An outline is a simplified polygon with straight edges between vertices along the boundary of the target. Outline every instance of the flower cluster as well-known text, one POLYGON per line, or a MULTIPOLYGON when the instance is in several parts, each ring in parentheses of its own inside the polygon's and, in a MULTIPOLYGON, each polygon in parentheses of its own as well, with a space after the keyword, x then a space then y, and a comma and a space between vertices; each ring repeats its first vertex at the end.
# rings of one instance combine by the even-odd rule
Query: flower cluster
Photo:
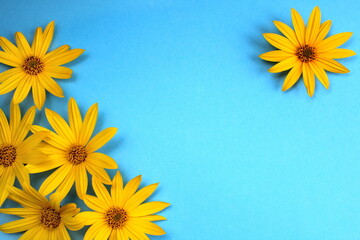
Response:
POLYGON ((18 215, 21 219, 0 225, 0 230, 6 233, 25 232, 20 239, 45 239, 62 240, 71 239, 67 230, 77 231, 87 225, 91 225, 83 239, 149 239, 148 235, 162 235, 166 233, 153 221, 167 220, 163 217, 155 214, 169 206, 168 203, 156 201, 143 203, 155 190, 158 184, 153 184, 140 189, 141 176, 136 177, 124 185, 119 170, 112 180, 105 169, 117 169, 118 165, 114 159, 98 150, 108 142, 117 132, 117 128, 106 128, 93 137, 98 115, 98 104, 93 104, 83 118, 75 99, 71 98, 68 103, 68 122, 57 113, 49 109, 45 109, 45 115, 53 130, 34 124, 36 108, 41 110, 45 102, 46 91, 58 97, 63 97, 63 91, 54 79, 66 79, 71 77, 72 70, 62 65, 74 60, 85 51, 81 49, 71 49, 67 44, 52 51, 48 51, 54 32, 54 21, 44 29, 37 27, 31 47, 22 33, 15 33, 16 45, 0 36, 0 63, 13 67, 0 74, 0 94, 5 94, 15 90, 10 106, 10 116, 9 120, 0 108, 0 207, 7 198, 20 204, 23 208, 1 208, 0 213, 18 215), (61 202, 68 194, 74 184, 77 195, 92 211, 81 212, 74 202, 61 206, 61 202), (41 185, 38 191, 31 186, 30 175, 47 171, 56 169, 41 185), (35 105, 31 107, 22 118, 19 105, 26 97, 31 89, 35 105), (97 197, 88 195, 88 173, 91 177, 91 185, 97 197), (15 178, 21 185, 21 189, 14 187, 15 178), (104 184, 111 185, 110 194, 104 184), (30 132, 33 134, 27 137, 30 132))

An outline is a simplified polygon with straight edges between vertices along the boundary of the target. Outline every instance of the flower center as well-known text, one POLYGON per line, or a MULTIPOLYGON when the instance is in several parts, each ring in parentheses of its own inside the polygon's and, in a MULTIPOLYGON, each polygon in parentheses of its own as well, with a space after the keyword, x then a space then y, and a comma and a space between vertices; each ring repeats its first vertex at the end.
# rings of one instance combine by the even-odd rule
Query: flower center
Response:
POLYGON ((86 160, 87 154, 85 146, 77 145, 72 147, 68 150, 68 161, 73 164, 76 165, 80 164, 86 160))
POLYGON ((41 223, 49 229, 53 229, 57 228, 60 224, 61 222, 61 218, 60 213, 51 208, 43 208, 41 212, 40 219, 41 223))
POLYGON ((14 146, 10 145, 5 145, 0 148, 0 165, 3 165, 4 167, 8 167, 12 165, 15 162, 17 154, 16 152, 16 148, 14 146))
POLYGON ((36 75, 42 72, 43 72, 44 68, 44 64, 39 57, 31 56, 25 60, 23 65, 22 66, 23 69, 27 74, 32 75, 36 75))
POLYGON ((315 47, 312 47, 308 45, 306 45, 299 47, 297 50, 296 55, 301 62, 310 62, 314 60, 315 60, 317 54, 316 51, 315 47))
POLYGON ((127 213, 124 209, 115 207, 113 207, 105 213, 106 220, 109 226, 114 229, 115 228, 122 228, 125 224, 127 220, 127 213))

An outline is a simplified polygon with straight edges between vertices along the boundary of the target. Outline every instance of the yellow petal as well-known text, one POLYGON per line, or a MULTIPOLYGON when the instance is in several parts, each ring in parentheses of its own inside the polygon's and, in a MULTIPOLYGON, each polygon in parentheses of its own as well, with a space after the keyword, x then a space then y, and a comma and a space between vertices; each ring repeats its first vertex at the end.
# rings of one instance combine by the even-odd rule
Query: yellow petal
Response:
POLYGON ((167 233, 159 226, 158 225, 148 221, 145 221, 141 219, 140 219, 133 218, 128 220, 129 224, 127 225, 135 225, 137 230, 138 230, 144 233, 152 235, 163 235, 167 233))
POLYGON ((35 106, 33 106, 26 112, 22 120, 21 121, 16 134, 14 137, 13 141, 16 146, 19 146, 22 141, 23 143, 23 141, 29 132, 30 128, 30 127, 33 123, 35 116, 36 110, 35 106))
POLYGON ((85 225, 91 225, 95 223, 100 221, 104 221, 105 220, 105 216, 104 213, 95 212, 91 211, 87 211, 83 212, 80 212, 76 217, 82 220, 85 225))
POLYGON ((61 207, 60 211, 58 212, 62 215, 67 216, 74 216, 78 214, 80 210, 75 203, 69 203, 61 207))
POLYGON ((316 76, 326 89, 328 89, 330 85, 330 83, 327 75, 325 71, 319 65, 316 61, 314 61, 309 63, 310 66, 312 71, 314 72, 316 76))
POLYGON ((125 234, 126 235, 131 239, 144 240, 149 240, 149 239, 146 235, 146 234, 136 229, 134 225, 125 225, 123 229, 122 230, 125 234))
POLYGON ((19 51, 23 57, 25 59, 29 57, 30 57, 31 53, 31 49, 29 44, 25 37, 24 36, 21 32, 17 32, 15 35, 16 43, 18 47, 19 51))
POLYGON ((54 29, 54 21, 53 21, 49 23, 45 29, 43 35, 43 40, 40 51, 39 52, 40 56, 44 56, 47 51, 49 47, 53 37, 54 29))
POLYGON ((0 45, 5 51, 6 52, 10 54, 14 57, 17 58, 20 63, 21 63, 20 53, 16 46, 4 37, 0 37, 0 45))
POLYGON ((23 186, 27 184, 30 184, 29 172, 28 170, 23 164, 16 161, 17 162, 14 162, 12 166, 13 166, 14 171, 15 175, 17 178, 20 184, 23 186))
POLYGON ((17 154, 20 155, 25 155, 29 152, 35 149, 38 145, 49 133, 50 132, 37 132, 29 137, 24 141, 17 147, 17 154))
POLYGON ((312 97, 314 93, 315 87, 315 80, 314 73, 310 68, 309 64, 304 63, 303 66, 303 77, 304 83, 305 85, 309 96, 312 97))
POLYGON ((356 55, 356 53, 354 51, 346 49, 337 48, 332 50, 331 50, 321 53, 320 53, 318 57, 323 58, 337 59, 350 57, 356 55))
POLYGON ((59 193, 61 198, 65 198, 67 194, 68 194, 74 183, 75 179, 76 170, 73 166, 70 171, 67 175, 64 180, 59 186, 56 191, 56 193, 59 193))
POLYGON ((327 38, 320 42, 317 46, 317 52, 319 53, 324 52, 335 49, 345 43, 352 35, 352 33, 350 32, 346 32, 342 33, 336 34, 327 38))
POLYGON ((291 43, 288 39, 280 35, 272 33, 264 33, 263 35, 268 42, 275 47, 281 50, 291 53, 295 53, 297 49, 295 45, 291 43))
POLYGON ((15 215, 22 217, 38 216, 38 215, 40 212, 40 210, 37 211, 36 209, 28 208, 2 208, 1 210, 0 208, 0 213, 15 215))
POLYGON ((8 196, 9 194, 8 186, 13 186, 15 179, 15 175, 13 172, 12 168, 8 168, 10 167, 4 169, 3 173, 0 177, 0 207, 8 196))
POLYGON ((150 215, 146 216, 142 216, 141 219, 148 221, 155 221, 168 220, 164 217, 159 215, 150 215))
POLYGON ((37 108, 38 108, 40 111, 43 106, 45 102, 46 96, 44 87, 40 84, 38 79, 34 79, 33 86, 32 85, 32 90, 34 102, 37 108))
POLYGON ((35 209, 40 211, 43 208, 39 205, 39 201, 38 200, 33 198, 26 192, 17 188, 13 187, 11 187, 10 190, 9 199, 10 199, 17 202, 24 207, 27 208, 35 209))
POLYGON ((302 73, 302 62, 298 61, 290 71, 287 75, 284 82, 282 87, 282 91, 285 91, 289 89, 297 82, 300 77, 302 73))
POLYGON ((19 75, 17 74, 21 73, 23 77, 25 74, 23 70, 19 68, 11 68, 5 71, 0 73, 0 83, 5 81, 11 77, 15 75, 19 75))
POLYGON ((13 100, 15 104, 19 104, 20 103, 25 99, 29 92, 32 85, 33 77, 29 76, 25 77, 27 78, 21 79, 23 80, 19 82, 19 84, 16 89, 13 98, 13 100))
POLYGON ((276 64, 268 70, 269 72, 276 73, 285 71, 295 66, 299 61, 297 56, 295 56, 290 58, 289 58, 280 62, 276 64))
POLYGON ((35 32, 34 39, 31 47, 33 52, 34 56, 39 57, 41 57, 40 53, 43 41, 43 37, 42 28, 40 27, 38 27, 35 32))
POLYGON ((123 194, 122 200, 120 206, 123 207, 127 202, 134 194, 137 190, 141 182, 141 175, 139 175, 131 180, 127 183, 124 189, 123 194))
POLYGON ((12 55, 9 53, 0 51, 0 62, 6 65, 8 65, 14 67, 20 68, 21 67, 23 62, 18 58, 13 55, 12 55))
POLYGON ((121 175, 119 171, 117 171, 117 172, 113 179, 111 187, 111 194, 114 206, 115 205, 119 205, 121 204, 121 200, 123 195, 123 180, 121 175))
POLYGON ((302 45, 303 45, 305 41, 305 25, 303 20, 300 14, 294 9, 291 10, 292 17, 292 21, 295 31, 297 38, 301 46, 302 45))
POLYGON ((30 173, 39 173, 47 171, 58 167, 67 163, 67 162, 68 161, 61 158, 59 160, 55 161, 54 160, 50 161, 38 162, 40 163, 34 164, 30 163, 26 165, 26 169, 27 167, 30 173))
POLYGON ((95 152, 96 153, 92 153, 88 154, 86 161, 99 167, 109 169, 116 169, 118 168, 117 164, 114 159, 113 159, 109 156, 104 154, 95 152))
POLYGON ((18 240, 35 240, 35 236, 42 230, 42 227, 43 226, 39 225, 35 227, 31 229, 30 229, 27 231, 22 235, 21 236, 18 240))
POLYGON ((71 240, 70 236, 67 230, 64 225, 64 224, 61 223, 59 227, 59 239, 64 240, 71 240))
POLYGON ((170 206, 170 204, 168 203, 157 201, 153 201, 155 202, 150 202, 142 204, 135 209, 128 213, 132 217, 138 217, 145 216, 159 212, 166 208, 170 206))
POLYGON ((158 183, 154 184, 152 184, 143 188, 134 194, 125 204, 124 208, 129 210, 129 211, 137 207, 149 197, 151 196, 156 189, 158 185, 158 183))
POLYGON ((94 128, 95 128, 98 114, 98 106, 97 104, 93 104, 88 111, 85 117, 80 131, 80 135, 78 140, 81 145, 86 145, 92 135, 94 128))
POLYGON ((45 109, 45 112, 47 119, 52 127, 56 132, 59 135, 68 141, 69 143, 76 144, 76 142, 74 134, 64 119, 57 113, 49 109, 45 109))
POLYGON ((70 145, 65 139, 60 136, 41 126, 36 125, 32 125, 30 128, 30 129, 33 133, 42 131, 46 131, 50 132, 49 135, 43 140, 46 142, 52 146, 53 146, 64 151, 67 151, 70 146, 70 145))
POLYGON ((80 220, 78 218, 62 216, 62 221, 67 228, 73 231, 77 231, 84 227, 84 225, 82 221, 78 221, 80 220))
POLYGON ((293 29, 292 29, 287 25, 286 24, 279 21, 274 21, 275 26, 278 28, 280 32, 284 34, 289 41, 296 46, 299 46, 300 44, 295 33, 293 29))
POLYGON ((306 43, 311 45, 312 44, 315 42, 317 35, 318 37, 320 27, 321 17, 321 13, 319 7, 315 7, 312 12, 310 16, 306 30, 306 35, 305 33, 306 39, 306 43))
POLYGON ((287 59, 294 56, 294 54, 290 53, 280 50, 274 50, 276 51, 271 51, 260 55, 259 57, 264 60, 274 62, 279 62, 287 59))
POLYGON ((319 34, 317 36, 315 41, 313 45, 315 46, 325 38, 328 33, 330 29, 332 24, 331 20, 328 20, 326 21, 320 25, 319 34))
POLYGON ((39 81, 44 88, 52 94, 58 97, 64 97, 62 88, 59 85, 55 80, 45 74, 39 74, 37 76, 39 80, 39 81))
POLYGON ((65 64, 74 60, 80 56, 85 50, 81 49, 73 49, 61 53, 55 54, 53 54, 50 58, 48 55, 45 61, 45 64, 51 66, 57 66, 65 64))
POLYGON ((36 204, 42 208, 45 208, 49 206, 49 202, 45 197, 44 195, 43 195, 28 184, 29 185, 24 185, 24 190, 27 195, 38 203, 36 204))
POLYGON ((85 234, 85 235, 83 240, 93 240, 97 235, 97 234, 100 230, 101 229, 108 226, 104 225, 106 224, 102 222, 98 222, 96 223, 89 228, 85 234))
POLYGON ((109 239, 110 233, 111 235, 112 228, 108 227, 103 227, 102 229, 101 227, 97 233, 96 238, 95 236, 94 240, 103 240, 107 239, 105 240, 109 239))
POLYGON ((82 117, 78 106, 74 98, 70 98, 69 102, 68 103, 68 117, 70 125, 70 127, 75 134, 76 139, 78 139, 80 130, 82 125, 82 117))
POLYGON ((76 191, 79 198, 82 199, 83 195, 86 194, 88 186, 88 179, 86 170, 84 164, 80 164, 80 165, 75 166, 76 176, 75 185, 76 183, 76 191))
POLYGON ((326 58, 317 58, 317 62, 320 66, 322 68, 328 71, 336 73, 346 73, 350 72, 347 68, 335 60, 326 58))
POLYGON ((9 144, 11 141, 11 132, 8 121, 2 109, 0 109, 0 130, 1 128, 0 134, 0 138, 2 143, 9 144))
POLYGON ((107 205, 105 202, 93 196, 89 195, 84 195, 83 199, 85 204, 91 209, 97 212, 103 213, 107 211, 108 210, 107 205))
POLYGON ((110 208, 112 205, 111 198, 108 191, 107 190, 101 182, 101 181, 94 176, 93 178, 92 176, 92 185, 94 190, 97 197, 105 203, 108 208, 110 208))
POLYGON ((72 74, 72 70, 70 68, 61 66, 52 66, 50 67, 46 67, 45 72, 46 70, 46 74, 53 78, 62 79, 68 79, 70 78, 72 74))
POLYGON ((5 94, 13 90, 18 87, 20 82, 24 80, 24 78, 27 78, 24 73, 18 73, 13 75, 3 82, 0 86, 0 95, 5 94))
POLYGON ((20 125, 21 115, 20 108, 18 104, 14 104, 12 101, 10 104, 10 122, 11 136, 15 136, 15 133, 16 135, 18 128, 19 123, 20 125))
POLYGON ((46 61, 50 58, 58 54, 64 53, 65 52, 69 50, 70 48, 70 46, 68 45, 65 45, 61 46, 52 51, 47 53, 42 59, 44 60, 42 61, 46 61))
POLYGON ((110 178, 108 174, 103 168, 97 167, 97 166, 87 162, 86 163, 85 165, 87 170, 92 176, 97 176, 103 183, 107 184, 111 184, 111 182, 110 178))
POLYGON ((106 144, 109 140, 113 138, 117 131, 117 128, 115 128, 111 127, 113 128, 108 128, 103 130, 90 140, 86 147, 88 152, 93 152, 97 150, 106 144))
POLYGON ((59 168, 48 177, 42 184, 39 190, 40 193, 44 195, 46 195, 53 191, 54 190, 63 182, 65 178, 68 174, 72 168, 72 166, 69 162, 69 164, 65 164, 59 168))
POLYGON ((32 228, 36 227, 39 223, 38 217, 37 216, 35 217, 31 217, 14 221, 0 225, 0 231, 7 233, 13 233, 25 231, 32 228))

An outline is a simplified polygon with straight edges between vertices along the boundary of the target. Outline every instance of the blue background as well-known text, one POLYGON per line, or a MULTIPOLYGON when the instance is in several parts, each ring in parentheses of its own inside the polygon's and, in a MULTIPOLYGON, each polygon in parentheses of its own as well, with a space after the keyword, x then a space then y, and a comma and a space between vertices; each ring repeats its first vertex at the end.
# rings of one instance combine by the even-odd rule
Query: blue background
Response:
MULTIPOLYGON (((266 71, 273 65, 259 59, 258 55, 273 49, 261 35, 266 32, 277 32, 273 19, 291 24, 290 9, 295 8, 307 19, 314 6, 320 6, 323 20, 334 20, 330 34, 351 31, 355 34, 343 47, 360 53, 359 34, 359 0, 333 1, 296 1, 274 0, 241 1, 237 0, 212 1, 148 0, 116 1, 69 1, 1 1, 0 34, 14 41, 13 34, 20 30, 31 40, 36 26, 45 27, 52 19, 56 21, 55 37, 51 49, 67 43, 74 48, 86 49, 84 55, 67 65, 74 70, 73 79, 58 81, 65 91, 65 99, 60 99, 48 94, 45 106, 66 116, 68 99, 72 96, 77 100, 83 112, 95 102, 99 103, 99 120, 96 131, 109 127, 119 127, 118 135, 101 151, 116 159, 126 181, 143 173, 143 186, 156 182, 162 183, 152 199, 170 202, 172 206, 161 213, 169 220, 159 223, 169 234, 150 238, 159 240, 224 239, 263 240, 354 240, 360 238, 360 148, 359 108, 360 98, 360 70, 357 56, 339 61, 352 70, 348 75, 330 74, 331 88, 327 91, 318 81, 314 98, 308 97, 302 80, 286 93, 280 91, 286 74, 271 74, 266 71)), ((12 93, 0 97, 1 107, 7 112, 12 93)), ((38 187, 47 174, 32 175, 33 184, 38 187)), ((74 189, 66 201, 79 203, 83 210, 87 209, 76 197, 74 189)), ((36 122, 48 126, 43 112, 38 112, 36 122)), ((21 235, 0 233, 0 239, 16 239, 21 235)), ((29 96, 21 106, 24 111, 33 103, 29 96)), ((1 224, 16 218, 2 214, 0 218, 1 224)), ((83 231, 71 233, 74 239, 82 239, 83 231)), ((8 200, 3 207, 18 206, 8 200)))

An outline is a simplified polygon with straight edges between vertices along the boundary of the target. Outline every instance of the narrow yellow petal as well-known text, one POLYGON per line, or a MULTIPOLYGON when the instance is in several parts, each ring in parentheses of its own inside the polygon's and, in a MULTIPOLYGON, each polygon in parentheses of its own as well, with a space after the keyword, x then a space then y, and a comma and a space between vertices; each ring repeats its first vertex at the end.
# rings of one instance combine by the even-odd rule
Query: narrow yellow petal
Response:
POLYGON ((46 53, 49 47, 53 37, 54 29, 54 21, 53 21, 49 23, 45 29, 43 35, 43 40, 40 51, 39 50, 39 55, 42 56, 46 53))
POLYGON ((276 26, 281 33, 285 35, 287 39, 289 39, 290 42, 296 46, 299 46, 300 44, 295 33, 293 29, 292 29, 287 25, 286 24, 279 21, 274 21, 275 26, 276 26))
POLYGON ((297 82, 300 77, 302 73, 302 62, 298 61, 290 71, 287 75, 285 79, 282 87, 282 91, 285 91, 289 89, 297 82))
POLYGON ((288 39, 280 35, 272 33, 264 33, 263 35, 264 37, 270 44, 279 49, 285 51, 289 53, 295 53, 297 49, 295 45, 291 43, 288 39))
POLYGON ((125 234, 126 235, 131 239, 144 240, 149 240, 149 238, 142 232, 136 229, 134 225, 125 225, 125 226, 122 230, 125 234))
POLYGON ((94 190, 97 197, 105 203, 108 208, 110 208, 112 205, 111 197, 110 197, 109 193, 102 183, 101 182, 97 177, 93 176, 92 179, 92 186, 94 190))
POLYGON ((46 65, 53 66, 57 66, 65 64, 74 60, 80 56, 85 50, 81 49, 73 49, 61 53, 55 54, 54 54, 50 57, 46 56, 48 57, 44 59, 46 65))
POLYGON ((44 73, 37 75, 39 81, 44 88, 48 91, 55 96, 60 97, 64 97, 62 88, 60 86, 56 81, 44 73))
POLYGON ((106 144, 109 140, 113 138, 117 131, 117 128, 111 127, 113 128, 108 128, 103 130, 100 132, 89 141, 86 147, 88 152, 93 152, 99 149, 106 144))
POLYGON ((104 227, 100 229, 99 230, 97 233, 96 238, 95 236, 94 240, 100 240, 109 239, 110 233, 111 235, 112 228, 108 227, 104 227))
POLYGON ((21 121, 16 134, 13 139, 14 145, 19 146, 22 141, 23 143, 23 141, 29 132, 30 128, 30 127, 33 123, 35 116, 36 110, 35 106, 33 106, 26 112, 22 120, 21 121))
POLYGON ((297 56, 296 56, 289 58, 280 62, 276 64, 268 70, 269 72, 274 73, 282 72, 287 70, 295 66, 299 61, 297 56))
POLYGON ((56 193, 59 193, 62 198, 65 198, 67 194, 68 194, 74 183, 75 179, 75 172, 76 174, 75 168, 72 167, 70 171, 67 175, 64 180, 59 186, 56 191, 56 193))
POLYGON ((5 38, 4 37, 0 37, 0 45, 5 51, 6 52, 10 54, 14 57, 17 58, 20 63, 21 63, 20 53, 18 49, 15 45, 5 38))
POLYGON ((98 222, 96 223, 89 228, 85 234, 84 239, 82 240, 93 240, 96 236, 99 231, 103 228, 108 227, 104 224, 106 223, 100 222, 98 222))
POLYGON ((318 57, 323 58, 337 59, 350 57, 355 55, 357 54, 353 51, 348 49, 335 48, 337 49, 335 49, 320 53, 318 56, 318 57))
POLYGON ((85 118, 81 128, 79 138, 78 140, 81 145, 86 145, 91 137, 94 129, 96 125, 98 113, 98 104, 93 104, 90 108, 86 114, 85 118))
POLYGON ((170 204, 168 203, 157 201, 152 201, 154 202, 150 202, 142 204, 135 209, 128 213, 132 217, 138 217, 145 216, 159 212, 166 208, 170 206, 170 204))
POLYGON ((61 223, 59 227, 59 239, 64 240, 71 240, 70 236, 67 230, 64 225, 64 224, 61 223))
POLYGON ((91 209, 97 212, 104 213, 108 210, 107 204, 103 201, 93 196, 89 195, 84 195, 83 200, 86 205, 91 209))
POLYGON ((36 227, 39 223, 38 217, 37 216, 35 217, 31 217, 23 219, 17 220, 7 223, 0 225, 0 231, 7 233, 13 233, 25 231, 32 228, 36 227))
POLYGON ((322 68, 328 71, 336 73, 346 73, 350 72, 347 68, 335 60, 326 58, 317 58, 317 62, 320 66, 322 68))
POLYGON ((65 45, 61 46, 52 51, 47 53, 42 59, 44 60, 42 61, 46 61, 50 58, 58 54, 64 53, 65 52, 69 50, 70 48, 70 46, 68 45, 65 45))
POLYGON ((309 64, 304 63, 303 66, 303 78, 305 86, 307 90, 309 96, 312 97, 314 93, 315 89, 315 78, 314 73, 310 68, 309 64))
POLYGON ((142 219, 133 218, 128 220, 129 222, 128 226, 129 225, 135 225, 138 230, 144 233, 152 235, 162 235, 166 234, 164 230, 161 227, 154 223, 147 221, 142 220, 142 219))
POLYGON ((319 53, 326 52, 330 50, 332 50, 340 46, 346 42, 352 35, 352 33, 350 32, 346 32, 342 33, 336 34, 327 38, 320 42, 317 46, 317 52, 319 53))
POLYGON ((26 192, 17 188, 13 187, 11 187, 10 190, 9 199, 13 200, 13 201, 17 202, 22 206, 26 208, 36 209, 40 211, 42 208, 40 205, 38 200, 33 198, 26 192))
POLYGON ((141 182, 141 175, 139 175, 131 180, 127 183, 124 189, 123 194, 122 200, 120 206, 123 207, 127 202, 134 194, 137 190, 141 182))
POLYGON ((80 210, 75 203, 69 203, 61 207, 59 212, 61 215, 68 216, 74 216, 78 214, 80 210))
POLYGON ((20 125, 21 115, 20 108, 18 104, 14 104, 12 101, 10 104, 10 124, 11 136, 15 136, 17 132, 18 128, 19 123, 20 125))
POLYGON ((25 75, 24 71, 20 68, 11 68, 5 71, 0 73, 0 83, 1 83, 5 81, 11 77, 15 75, 19 75, 17 74, 21 73, 23 77, 25 75))
POLYGON ((114 159, 107 155, 100 153, 94 152, 96 153, 89 153, 87 157, 86 161, 99 167, 109 169, 116 169, 118 168, 117 164, 114 159))
POLYGON ((274 62, 279 62, 287 59, 295 55, 281 50, 274 50, 276 51, 271 51, 260 55, 259 57, 264 60, 274 62))
POLYGON ((30 184, 29 172, 28 169, 22 164, 17 161, 13 163, 13 167, 15 175, 19 181, 19 183, 23 186, 27 184, 30 184))
POLYGON ((104 221, 105 219, 105 215, 106 214, 97 212, 89 211, 83 211, 85 212, 81 212, 75 216, 80 219, 82 220, 85 225, 91 225, 95 223, 100 221, 104 221))
POLYGON ((306 36, 306 40, 305 43, 310 44, 310 45, 314 43, 319 33, 321 18, 321 13, 319 7, 315 7, 312 12, 309 18, 305 36, 306 36))
POLYGON ((39 225, 35 227, 31 229, 30 229, 27 231, 22 235, 21 236, 18 240, 34 240, 36 235, 37 235, 40 230, 42 230, 42 227, 43 226, 39 225))
POLYGON ((297 38, 301 46, 302 45, 303 45, 305 41, 305 33, 306 27, 305 29, 305 24, 300 14, 294 9, 292 9, 291 12, 292 17, 292 21, 295 31, 297 38))
POLYGON ((45 102, 46 96, 44 87, 40 83, 38 78, 35 78, 33 81, 32 91, 34 102, 37 108, 38 108, 40 111, 43 106, 45 102))
POLYGON ((41 192, 36 191, 33 187, 28 184, 29 185, 24 185, 24 187, 23 187, 26 194, 28 194, 28 196, 34 200, 36 200, 37 204, 38 205, 42 208, 45 208, 49 206, 49 202, 45 197, 45 196, 40 193, 41 192))
POLYGON ((120 205, 121 203, 121 199, 123 195, 123 180, 121 175, 119 171, 117 171, 117 172, 113 179, 111 187, 111 194, 114 206, 115 205, 120 205))
POLYGON ((7 167, 9 168, 5 168, 3 173, 0 177, 0 206, 1 206, 9 194, 9 190, 8 188, 9 186, 13 186, 15 179, 15 175, 13 172, 12 168, 11 168, 7 167))
POLYGON ((148 221, 157 221, 168 220, 164 217, 159 215, 150 215, 146 216, 142 216, 141 219, 148 221))
POLYGON ((40 162, 36 164, 34 164, 30 163, 26 165, 26 167, 29 171, 29 172, 33 174, 34 173, 39 173, 51 170, 52 169, 56 168, 67 163, 67 160, 66 160, 61 159, 57 161, 50 161, 40 162))
POLYGON ((2 63, 6 65, 14 67, 19 68, 21 67, 23 62, 18 58, 13 55, 12 55, 9 53, 0 51, 0 63, 2 63))
POLYGON ((2 208, 1 210, 0 208, 0 213, 15 215, 22 217, 25 217, 38 216, 38 215, 40 212, 40 210, 37 211, 36 209, 28 208, 2 208))
POLYGON ((40 27, 38 27, 35 32, 34 39, 31 47, 33 52, 34 56, 39 57, 41 57, 40 53, 43 41, 43 37, 42 28, 40 27))
POLYGON ((80 199, 82 199, 84 194, 86 194, 88 186, 88 179, 86 169, 83 163, 79 165, 75 166, 76 177, 75 181, 76 189, 77 194, 80 199))
POLYGON ((20 155, 25 155, 34 150, 43 139, 45 139, 49 132, 38 132, 25 139, 17 148, 17 154, 20 155))
POLYGON ((329 89, 330 85, 329 79, 324 69, 322 69, 316 61, 314 61, 309 63, 311 69, 315 74, 316 76, 324 87, 327 89, 329 89))
POLYGON ((45 71, 47 75, 48 75, 53 78, 62 79, 68 79, 70 78, 72 74, 72 70, 70 68, 61 66, 49 66, 51 67, 46 67, 45 71))
POLYGON ((319 42, 320 42, 325 38, 328 33, 330 29, 332 24, 331 20, 328 20, 326 21, 320 25, 319 33, 316 38, 315 42, 312 44, 315 46, 317 46, 319 42))
POLYGON ((25 77, 27 78, 21 79, 23 80, 19 82, 19 84, 16 89, 13 98, 13 100, 15 104, 19 104, 20 103, 25 99, 29 92, 32 85, 32 80, 34 79, 30 76, 25 77))
POLYGON ((85 165, 88 172, 93 176, 97 176, 103 183, 107 184, 111 184, 111 180, 108 174, 103 168, 97 167, 97 166, 92 164, 88 162, 84 162, 86 163, 85 165))
POLYGON ((9 124, 7 119, 4 113, 0 107, 0 136, 1 142, 5 144, 9 144, 11 141, 11 132, 9 124))
POLYGON ((17 46, 18 46, 19 51, 24 59, 30 57, 31 53, 31 48, 29 44, 24 35, 20 32, 16 32, 15 37, 17 46))
POLYGON ((141 189, 132 196, 125 204, 124 208, 129 210, 129 211, 136 208, 137 207, 142 203, 149 197, 151 196, 156 189, 158 185, 158 183, 154 184, 152 184, 141 189))
POLYGON ((46 142, 52 146, 53 146, 64 151, 67 151, 70 146, 70 145, 64 138, 60 136, 41 126, 36 125, 32 125, 30 128, 30 129, 33 133, 42 131, 46 131, 50 132, 49 135, 43 140, 46 142))
POLYGON ((56 132, 59 135, 65 139, 70 143, 75 144, 76 142, 74 134, 67 123, 66 122, 59 114, 49 109, 45 109, 45 113, 48 121, 52 127, 56 132))
POLYGON ((64 216, 62 216, 62 220, 65 226, 69 229, 73 231, 77 231, 84 227, 84 225, 82 221, 79 221, 79 219, 74 217, 64 216))
POLYGON ((3 82, 2 83, 0 86, 0 95, 5 94, 13 90, 18 87, 20 82, 24 80, 24 78, 27 78, 24 73, 16 73, 3 82))
POLYGON ((48 177, 42 184, 39 190, 40 193, 44 195, 46 195, 53 191, 54 190, 63 182, 65 178, 68 174, 72 168, 72 166, 69 162, 69 164, 65 164, 59 168, 48 177))
POLYGON ((74 98, 70 98, 69 102, 68 103, 68 116, 70 127, 74 133, 76 138, 77 139, 78 139, 80 130, 82 125, 82 117, 78 106, 74 98))

